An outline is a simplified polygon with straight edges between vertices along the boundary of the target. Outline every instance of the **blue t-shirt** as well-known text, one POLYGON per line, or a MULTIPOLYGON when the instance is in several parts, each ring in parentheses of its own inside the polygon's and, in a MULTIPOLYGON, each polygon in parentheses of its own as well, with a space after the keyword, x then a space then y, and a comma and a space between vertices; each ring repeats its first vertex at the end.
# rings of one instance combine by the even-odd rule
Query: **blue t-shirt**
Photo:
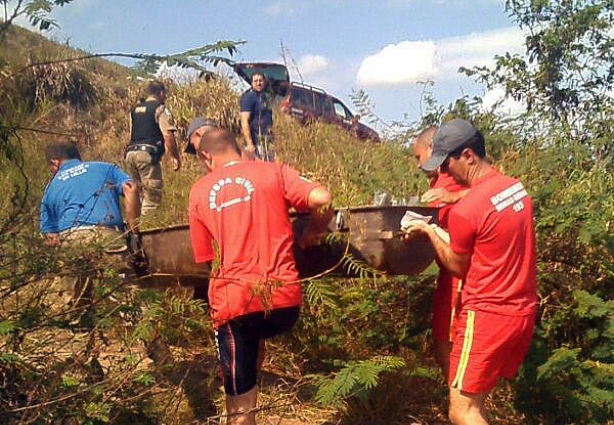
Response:
POLYGON ((273 123, 272 111, 269 105, 268 95, 264 92, 259 93, 254 91, 252 88, 243 94, 240 101, 240 108, 241 112, 250 112, 250 130, 254 143, 258 143, 259 139, 256 136, 263 135, 267 135, 273 123))
POLYGON ((40 228, 42 233, 55 233, 79 226, 99 225, 123 229, 123 223, 119 198, 122 194, 122 184, 132 179, 116 165, 100 162, 83 162, 74 158, 63 163, 45 190, 40 208, 40 228))

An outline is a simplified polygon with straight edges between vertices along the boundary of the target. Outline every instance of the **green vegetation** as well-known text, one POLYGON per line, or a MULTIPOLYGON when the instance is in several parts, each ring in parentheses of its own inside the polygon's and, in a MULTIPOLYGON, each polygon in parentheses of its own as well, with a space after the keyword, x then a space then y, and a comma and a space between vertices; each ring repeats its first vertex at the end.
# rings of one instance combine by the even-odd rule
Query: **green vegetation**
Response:
MULTIPOLYGON (((135 71, 101 60, 57 62, 81 54, 11 26, 0 44, 0 183, 6 193, 0 199, 0 415, 1 423, 218 423, 222 412, 216 376, 214 346, 205 304, 191 299, 191 289, 137 290, 124 284, 116 273, 95 260, 96 252, 76 257, 44 247, 37 233, 37 207, 48 176, 40 149, 52 140, 74 138, 87 158, 121 163, 123 147, 128 139, 128 110, 142 92, 142 84, 129 78, 135 71), (95 316, 91 324, 74 323, 84 312, 62 304, 53 277, 85 269, 98 279, 95 316), (160 339, 167 342, 175 362, 158 361, 166 352, 155 351, 160 339), (20 71, 32 60, 53 63, 20 71)), ((614 415, 614 231, 613 77, 611 24, 614 5, 604 1, 512 1, 506 2, 511 16, 532 34, 527 39, 528 59, 503 55, 493 70, 475 69, 465 71, 492 86, 502 83, 510 95, 531 105, 527 114, 507 120, 481 109, 478 99, 461 99, 446 108, 427 98, 427 114, 421 123, 408 123, 413 128, 459 116, 471 119, 486 135, 489 153, 498 168, 522 180, 534 199, 537 226, 540 306, 537 329, 531 351, 516 381, 499 386, 488 403, 499 424, 610 424, 614 415)), ((445 385, 430 356, 429 312, 436 269, 432 268, 420 276, 390 278, 366 274, 361 278, 341 280, 329 276, 305 283, 305 307, 294 333, 270 344, 261 402, 263 416, 306 423, 386 424, 442 421, 445 414, 445 385)), ((425 190, 426 180, 415 167, 411 154, 398 143, 365 144, 330 126, 317 123, 304 127, 279 114, 275 122, 280 157, 312 178, 329 184, 338 206, 368 204, 377 189, 402 197, 425 190)), ((192 115, 204 114, 237 131, 237 96, 228 80, 220 77, 171 87, 169 105, 183 131, 192 115)), ((162 209, 143 222, 145 228, 186 222, 187 191, 201 172, 194 158, 184 157, 180 173, 165 168, 166 186, 162 209)))

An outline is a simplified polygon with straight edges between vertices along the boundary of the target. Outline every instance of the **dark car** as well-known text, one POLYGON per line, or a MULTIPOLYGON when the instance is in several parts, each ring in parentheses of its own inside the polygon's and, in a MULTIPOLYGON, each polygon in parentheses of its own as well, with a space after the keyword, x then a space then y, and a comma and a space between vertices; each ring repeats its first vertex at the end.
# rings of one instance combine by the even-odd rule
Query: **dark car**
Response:
POLYGON ((284 65, 275 63, 237 63, 234 67, 235 72, 249 84, 254 73, 258 72, 265 75, 269 83, 269 89, 276 97, 277 102, 283 112, 290 114, 304 124, 315 120, 338 125, 347 130, 355 137, 362 140, 380 141, 379 136, 373 129, 359 122, 359 117, 354 115, 339 99, 328 94, 322 89, 302 83, 290 82, 288 70, 284 65))

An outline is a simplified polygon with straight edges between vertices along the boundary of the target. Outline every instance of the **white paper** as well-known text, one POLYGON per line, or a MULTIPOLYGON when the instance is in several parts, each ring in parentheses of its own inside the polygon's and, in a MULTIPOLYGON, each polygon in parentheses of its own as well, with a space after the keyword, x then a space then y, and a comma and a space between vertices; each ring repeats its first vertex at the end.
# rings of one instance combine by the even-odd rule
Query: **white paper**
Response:
POLYGON ((406 230, 409 226, 410 221, 419 220, 429 223, 430 222, 432 217, 430 216, 424 216, 420 214, 410 211, 406 211, 405 215, 401 218, 400 226, 402 230, 406 230))

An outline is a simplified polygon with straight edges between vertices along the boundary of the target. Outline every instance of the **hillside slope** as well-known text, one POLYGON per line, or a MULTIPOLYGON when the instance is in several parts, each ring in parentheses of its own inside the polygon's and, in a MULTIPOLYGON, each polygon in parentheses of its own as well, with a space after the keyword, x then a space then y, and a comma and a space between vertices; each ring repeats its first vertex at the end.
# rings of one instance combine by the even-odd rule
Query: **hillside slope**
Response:
MULTIPOLYGON (((210 324, 203 303, 191 300, 191 290, 142 292, 135 296, 116 289, 120 279, 108 269, 99 283, 99 324, 86 336, 64 319, 69 312, 58 306, 52 283, 55 275, 86 267, 99 268, 86 256, 72 258, 44 247, 37 233, 38 203, 49 176, 41 150, 53 140, 76 140, 85 159, 122 163, 123 150, 129 138, 128 111, 143 93, 143 83, 130 78, 130 70, 102 59, 32 67, 10 76, 30 63, 73 57, 82 53, 14 27, 7 44, 0 48, 5 79, 0 91, 0 120, 11 154, 0 157, 3 172, 0 183, 11 192, 0 199, 1 224, 8 224, 12 237, 2 237, 0 280, 3 288, 20 288, 7 293, 0 311, 0 346, 16 363, 7 369, 0 358, 0 372, 9 390, 0 405, 11 423, 40 414, 45 405, 44 423, 56 418, 95 423, 191 423, 197 420, 216 423, 221 398, 212 369, 214 353, 210 324), (170 345, 176 360, 170 368, 160 369, 149 360, 140 340, 148 344, 161 337, 170 345), (21 414, 19 401, 28 393, 33 406, 21 414), (30 369, 41 371, 35 378, 25 372, 30 369), (60 382, 52 377, 61 369, 60 382), (26 338, 19 344, 12 335, 26 338), (71 401, 55 404, 65 396, 71 401)), ((324 407, 315 401, 313 380, 306 375, 330 372, 333 362, 398 352, 399 341, 426 328, 424 309, 431 293, 412 279, 391 280, 375 278, 355 281, 327 280, 306 285, 310 288, 305 313, 295 335, 273 343, 265 367, 267 381, 263 382, 262 420, 321 424, 347 414, 347 423, 356 424, 354 407, 324 407), (360 302, 366 310, 344 323, 336 313, 342 309, 356 309, 360 302), (369 327, 376 314, 381 324, 360 336, 360 331, 369 327), (320 327, 333 329, 326 337, 320 327), (343 342, 352 335, 353 343, 343 342)), ((409 153, 395 145, 360 142, 335 127, 318 123, 305 127, 276 112, 275 125, 279 157, 305 174, 330 186, 336 205, 368 205, 375 191, 386 190, 398 196, 414 194, 426 181, 417 172, 409 153)), ((177 119, 181 144, 187 123, 194 116, 205 115, 236 131, 239 96, 224 77, 211 80, 179 85, 170 82, 168 105, 177 119)), ((189 188, 202 172, 194 157, 184 155, 182 170, 175 173, 164 162, 165 186, 162 207, 143 221, 143 228, 185 223, 189 188)), ((410 406, 400 402, 386 423, 405 423, 410 406)), ((410 385, 411 380, 398 376, 399 385, 410 385)), ((439 411, 426 406, 430 416, 439 411)), ((407 360, 417 357, 408 351, 407 360)))
MULTIPOLYGON (((0 423, 99 424, 219 424, 224 420, 210 320, 204 302, 192 299, 192 288, 143 290, 127 284, 92 253, 70 253, 45 247, 38 232, 38 203, 49 176, 41 149, 54 140, 75 139, 85 159, 110 161, 122 165, 123 150, 128 140, 128 110, 143 94, 144 82, 132 79, 132 71, 107 61, 68 62, 22 69, 26 63, 81 54, 16 28, 12 37, 0 49, 0 188, 0 329, 0 423), (96 315, 90 324, 77 324, 81 310, 60 303, 56 277, 85 271, 96 277, 96 315), (166 341, 175 360, 164 364, 159 347, 159 341, 166 341)), ((487 149, 498 169, 521 180, 533 199, 537 242, 539 312, 533 345, 515 381, 502 383, 487 400, 493 424, 610 424, 614 414, 613 355, 614 303, 611 289, 614 282, 614 236, 612 232, 614 182, 611 157, 612 109, 584 110, 587 128, 577 135, 567 127, 531 111, 517 120, 505 120, 486 112, 467 99, 461 99, 431 121, 460 117, 471 119, 486 136, 487 149)), ((446 385, 431 356, 430 318, 436 267, 419 276, 390 278, 346 257, 347 264, 360 271, 360 278, 342 279, 332 276, 305 281, 303 313, 292 334, 270 342, 261 385, 259 424, 385 425, 446 423, 446 385)), ((401 197, 418 194, 427 184, 408 151, 395 144, 360 142, 334 127, 318 123, 304 127, 276 112, 274 129, 280 158, 310 177, 329 185, 338 207, 369 204, 377 190, 401 197)), ((181 144, 189 120, 196 115, 206 115, 237 132, 238 94, 226 78, 179 85, 169 82, 169 106, 177 120, 181 144)), ((202 172, 194 157, 184 156, 182 170, 175 173, 164 163, 165 187, 162 207, 141 224, 146 228, 185 223, 188 190, 202 172)))

